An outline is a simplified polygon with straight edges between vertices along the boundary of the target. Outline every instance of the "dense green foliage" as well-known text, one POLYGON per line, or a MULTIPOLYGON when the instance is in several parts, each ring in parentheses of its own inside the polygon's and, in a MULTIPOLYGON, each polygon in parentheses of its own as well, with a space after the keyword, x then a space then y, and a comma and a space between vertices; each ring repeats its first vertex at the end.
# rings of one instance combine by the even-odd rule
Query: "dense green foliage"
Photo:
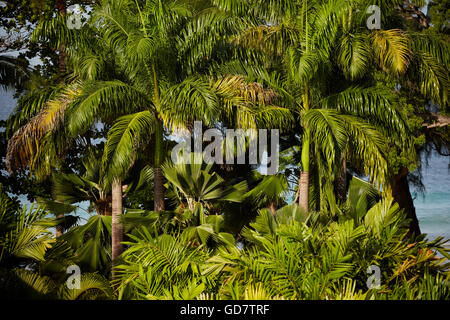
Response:
POLYGON ((339 217, 339 221, 322 223, 319 218, 305 215, 297 206, 289 206, 279 209, 274 217, 268 210, 262 210, 256 221, 243 231, 245 247, 241 250, 232 243, 224 241, 222 245, 214 249, 207 246, 190 245, 187 237, 177 234, 155 234, 144 228, 128 243, 130 247, 123 255, 123 264, 117 267, 121 270, 120 297, 124 299, 417 299, 449 299, 448 274, 444 270, 449 267, 445 261, 436 257, 432 250, 441 247, 438 242, 430 244, 424 240, 410 245, 402 241, 405 234, 404 217, 398 214, 398 209, 389 199, 378 203, 356 221, 348 214, 339 217), (367 290, 367 269, 371 265, 381 266, 382 288, 367 290))
POLYGON ((241 231, 243 236, 236 244, 232 234, 224 232, 224 222, 222 216, 210 215, 198 204, 192 213, 187 207, 183 212, 153 212, 131 211, 123 217, 128 236, 127 250, 123 253, 117 266, 119 276, 112 283, 116 289, 114 293, 105 278, 97 273, 88 273, 89 269, 102 272, 102 266, 108 265, 105 249, 109 248, 110 216, 94 216, 84 226, 76 227, 58 239, 53 239, 44 227, 54 225, 44 215, 43 210, 18 211, 16 221, 5 221, 7 211, 10 218, 15 209, 3 193, 2 202, 2 287, 12 294, 27 294, 23 298, 99 299, 103 298, 140 299, 449 299, 448 249, 443 248, 444 241, 437 239, 431 243, 425 240, 406 241, 407 225, 405 217, 391 199, 377 200, 380 195, 366 183, 357 179, 352 181, 350 194, 346 204, 337 210, 335 215, 321 213, 307 214, 296 205, 281 207, 274 216, 268 209, 261 209, 255 221, 241 231), (77 290, 67 289, 64 282, 67 278, 64 267, 77 263, 82 269, 81 288, 77 290), (380 288, 367 289, 368 267, 375 265, 381 269, 380 288))
POLYGON ((26 46, 26 54, 0 57, 0 86, 16 89, 17 106, 0 133, 1 164, 0 175, 0 287, 5 298, 84 299, 449 299, 449 250, 444 239, 428 240, 420 234, 407 180, 417 176, 420 152, 449 154, 448 97, 450 55, 445 16, 447 2, 430 5, 433 28, 417 8, 425 1, 379 1, 382 29, 369 29, 366 24, 369 1, 361 0, 242 0, 104 0, 83 5, 83 23, 78 29, 68 25, 67 1, 13 1, 1 9, 1 25, 10 31, 24 29, 31 34, 11 44, 11 50, 26 46), (179 128, 192 133, 194 120, 201 120, 205 129, 280 129, 280 166, 276 175, 262 176, 255 164, 173 164, 170 158, 179 128), (71 290, 69 267, 81 268, 80 287, 71 290), (369 289, 369 267, 380 269, 380 286, 369 289), (25 195, 37 205, 23 207, 8 195, 25 195), (27 59, 40 55, 44 65, 31 69, 27 59), (84 208, 89 218, 77 216, 84 208))

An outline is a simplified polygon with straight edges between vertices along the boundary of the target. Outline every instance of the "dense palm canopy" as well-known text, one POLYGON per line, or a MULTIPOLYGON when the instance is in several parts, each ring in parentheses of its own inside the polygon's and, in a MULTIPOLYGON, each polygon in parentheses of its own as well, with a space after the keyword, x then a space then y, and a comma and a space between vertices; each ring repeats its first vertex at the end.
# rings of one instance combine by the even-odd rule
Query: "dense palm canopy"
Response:
MULTIPOLYGON (((441 35, 409 27, 399 0, 379 1, 382 29, 369 29, 366 24, 369 1, 319 0, 101 0, 90 6, 81 29, 69 27, 64 11, 58 10, 53 19, 42 19, 33 31, 32 42, 57 47, 60 71, 47 79, 9 56, 0 57, 0 84, 6 88, 26 88, 8 122, 6 165, 10 171, 24 170, 51 186, 51 192, 36 199, 40 207, 23 208, 0 189, 0 284, 18 295, 24 291, 27 298, 85 299, 450 299, 448 262, 449 252, 442 237, 431 242, 411 228, 411 214, 398 198, 400 172, 407 172, 417 160, 422 128, 440 144, 450 145, 445 124, 429 130, 420 117, 431 113, 420 103, 437 105, 444 114, 448 108, 448 43, 441 35), (273 175, 263 175, 259 164, 173 163, 170 156, 181 129, 193 135, 195 121, 202 121, 202 128, 224 133, 229 129, 280 129, 280 169, 273 175), (79 289, 66 287, 68 266, 79 265, 83 271, 79 289), (382 269, 382 288, 367 288, 367 267, 378 266, 382 269), (75 210, 87 202, 93 215, 82 223, 75 210)), ((245 156, 250 153, 250 142, 244 142, 245 156)))
MULTIPOLYGON (((300 202, 305 209, 309 208, 308 198, 310 162, 311 154, 315 157, 320 175, 328 180, 333 180, 333 170, 344 152, 355 167, 359 167, 377 184, 388 183, 389 175, 386 159, 387 142, 379 132, 395 137, 405 148, 412 143, 407 140, 408 132, 406 121, 399 112, 397 99, 392 94, 392 90, 374 81, 373 74, 381 70, 395 80, 407 72, 409 79, 416 82, 423 93, 438 103, 447 105, 448 74, 442 69, 437 72, 448 54, 441 51, 445 44, 439 43, 434 51, 425 54, 439 66, 428 78, 419 76, 412 79, 414 70, 426 68, 424 61, 417 59, 412 61, 413 53, 416 58, 417 46, 424 48, 420 40, 398 29, 384 30, 369 30, 361 23, 366 15, 364 2, 332 1, 304 1, 300 3, 292 1, 283 1, 278 11, 259 5, 257 13, 262 19, 253 23, 235 40, 243 45, 266 53, 269 58, 268 64, 280 64, 281 68, 263 75, 263 79, 277 89, 298 116, 302 129, 302 154, 301 163, 304 180, 300 186, 300 202), (335 75, 339 69, 340 75, 335 75)), ((241 14, 253 6, 251 0, 240 3, 223 1, 222 6, 228 6, 241 14)))

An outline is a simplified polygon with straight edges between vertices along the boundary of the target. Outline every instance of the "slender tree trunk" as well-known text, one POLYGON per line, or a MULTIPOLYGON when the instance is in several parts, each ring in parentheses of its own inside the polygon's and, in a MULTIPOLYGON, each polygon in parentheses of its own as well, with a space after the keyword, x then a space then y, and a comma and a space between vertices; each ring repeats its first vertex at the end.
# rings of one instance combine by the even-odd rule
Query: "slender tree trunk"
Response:
MULTIPOLYGON (((57 225, 56 228, 55 236, 58 238, 59 237, 63 235, 63 227, 61 225, 57 225)), ((63 218, 64 216, 63 214, 60 214, 56 215, 56 218, 63 218)))
POLYGON ((305 212, 309 212, 309 175, 310 153, 310 130, 308 127, 303 135, 301 161, 302 159, 302 171, 300 175, 299 188, 299 205, 305 212))
POLYGON ((67 71, 66 60, 66 50, 64 45, 60 45, 58 49, 58 58, 59 74, 61 78, 65 75, 67 71))
MULTIPOLYGON (((310 143, 311 129, 308 124, 304 125, 304 132, 302 138, 302 150, 301 157, 302 167, 302 171, 300 175, 299 188, 299 205, 305 212, 309 212, 309 178, 310 156, 310 143)), ((308 112, 310 110, 309 87, 306 82, 302 96, 302 102, 305 112, 308 112)), ((310 51, 309 50, 309 44, 308 23, 306 23, 306 52, 310 51)), ((306 16, 306 22, 307 20, 307 14, 306 16)))
POLYGON ((347 182, 346 161, 346 157, 344 152, 343 154, 342 152, 340 161, 341 163, 338 174, 335 180, 334 185, 337 198, 341 203, 345 202, 346 198, 347 186, 347 182))
MULTIPOLYGON (((162 172, 161 167, 164 161, 164 131, 162 122, 156 114, 158 121, 156 126, 155 135, 154 174, 154 211, 160 211, 165 209, 164 200, 164 177, 162 172)), ((154 84, 154 99, 157 106, 161 107, 160 94, 159 89, 158 78, 154 63, 152 65, 152 69, 154 84)))
POLYGON ((299 197, 299 206, 304 210, 309 213, 309 172, 307 171, 302 171, 300 177, 299 190, 300 188, 299 197))
MULTIPOLYGON (((66 49, 64 44, 61 44, 58 48, 58 63, 59 75, 61 78, 65 75, 67 71, 66 60, 66 49)), ((62 15, 64 18, 66 15, 66 11, 67 7, 66 4, 66 0, 57 0, 56 3, 56 7, 58 11, 58 13, 62 15)))
POLYGON ((163 130, 162 124, 163 123, 159 122, 155 134, 155 157, 154 180, 154 211, 160 211, 165 209, 164 200, 164 176, 162 171, 161 166, 164 160, 164 153, 163 130))
POLYGON ((160 211, 165 209, 164 200, 164 177, 161 168, 155 168, 154 171, 154 210, 156 211, 160 211))
POLYGON ((404 211, 407 216, 410 220, 409 231, 409 235, 415 234, 416 236, 421 234, 419 224, 416 213, 407 178, 408 173, 408 169, 404 167, 400 170, 398 174, 393 177, 392 186, 392 194, 394 199, 404 211))
POLYGON ((275 202, 271 201, 270 203, 269 201, 268 207, 272 214, 275 215, 276 213, 276 211, 277 207, 275 202))
MULTIPOLYGON (((112 185, 112 257, 113 265, 114 267, 114 262, 120 255, 123 251, 123 247, 122 243, 123 239, 123 227, 120 220, 122 213, 122 185, 120 179, 115 179, 112 185)), ((115 276, 114 269, 113 267, 112 275, 114 280, 115 276)))

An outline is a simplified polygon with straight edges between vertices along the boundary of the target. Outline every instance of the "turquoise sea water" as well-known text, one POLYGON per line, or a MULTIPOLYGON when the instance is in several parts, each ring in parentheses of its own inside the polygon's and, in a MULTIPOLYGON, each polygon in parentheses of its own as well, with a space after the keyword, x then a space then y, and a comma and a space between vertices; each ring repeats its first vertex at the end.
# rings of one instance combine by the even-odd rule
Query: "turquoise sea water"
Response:
POLYGON ((449 161, 447 157, 435 156, 430 157, 428 167, 424 166, 422 170, 423 176, 423 182, 425 186, 425 196, 418 195, 414 201, 421 231, 428 234, 429 239, 433 239, 438 236, 443 236, 450 239, 450 182, 449 161))

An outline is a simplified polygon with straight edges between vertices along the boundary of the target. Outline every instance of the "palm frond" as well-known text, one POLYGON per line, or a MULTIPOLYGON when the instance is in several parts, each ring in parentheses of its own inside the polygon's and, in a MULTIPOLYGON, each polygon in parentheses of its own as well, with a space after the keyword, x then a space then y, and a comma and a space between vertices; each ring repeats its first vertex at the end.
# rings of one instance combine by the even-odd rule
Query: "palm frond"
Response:
POLYGON ((43 109, 26 124, 17 130, 8 142, 6 161, 7 166, 10 170, 28 165, 30 165, 33 160, 38 154, 43 138, 50 133, 56 131, 61 128, 66 110, 69 104, 75 99, 78 94, 77 85, 70 86, 61 93, 56 99, 48 101, 43 109))
POLYGON ((97 81, 84 84, 80 93, 71 105, 67 115, 68 131, 73 135, 79 134, 90 128, 96 121, 101 120, 107 122, 119 116, 138 110, 151 107, 151 103, 148 100, 147 96, 132 86, 119 80, 113 81, 97 81))
POLYGON ((113 297, 113 293, 108 280, 102 276, 98 274, 94 273, 82 273, 80 276, 79 288, 69 289, 65 286, 63 288, 60 294, 64 300, 90 300, 109 299, 113 297))
POLYGON ((351 80, 357 80, 364 76, 370 66, 372 56, 371 49, 368 43, 367 43, 365 35, 359 34, 352 34, 348 33, 341 37, 337 57, 337 62, 346 77, 351 80))
POLYGON ((138 146, 143 143, 146 138, 153 132, 155 126, 156 116, 150 111, 143 111, 134 114, 123 116, 116 121, 108 134, 108 139, 104 150, 103 161, 103 170, 108 173, 104 177, 121 176, 127 172, 135 159, 135 151, 138 146))
POLYGON ((365 88, 356 86, 352 86, 345 90, 328 96, 323 99, 319 102, 320 107, 331 108, 343 113, 354 115, 366 119, 370 119, 371 123, 378 126, 386 129, 389 134, 395 134, 400 138, 406 136, 408 131, 408 126, 406 121, 396 106, 396 99, 392 92, 388 88, 380 87, 369 87, 365 88))
POLYGON ((407 36, 403 31, 396 29, 392 29, 390 30, 380 30, 372 31, 370 38, 374 52, 375 58, 382 69, 386 72, 398 75, 402 74, 406 71, 411 59, 411 52, 409 40, 407 36))

